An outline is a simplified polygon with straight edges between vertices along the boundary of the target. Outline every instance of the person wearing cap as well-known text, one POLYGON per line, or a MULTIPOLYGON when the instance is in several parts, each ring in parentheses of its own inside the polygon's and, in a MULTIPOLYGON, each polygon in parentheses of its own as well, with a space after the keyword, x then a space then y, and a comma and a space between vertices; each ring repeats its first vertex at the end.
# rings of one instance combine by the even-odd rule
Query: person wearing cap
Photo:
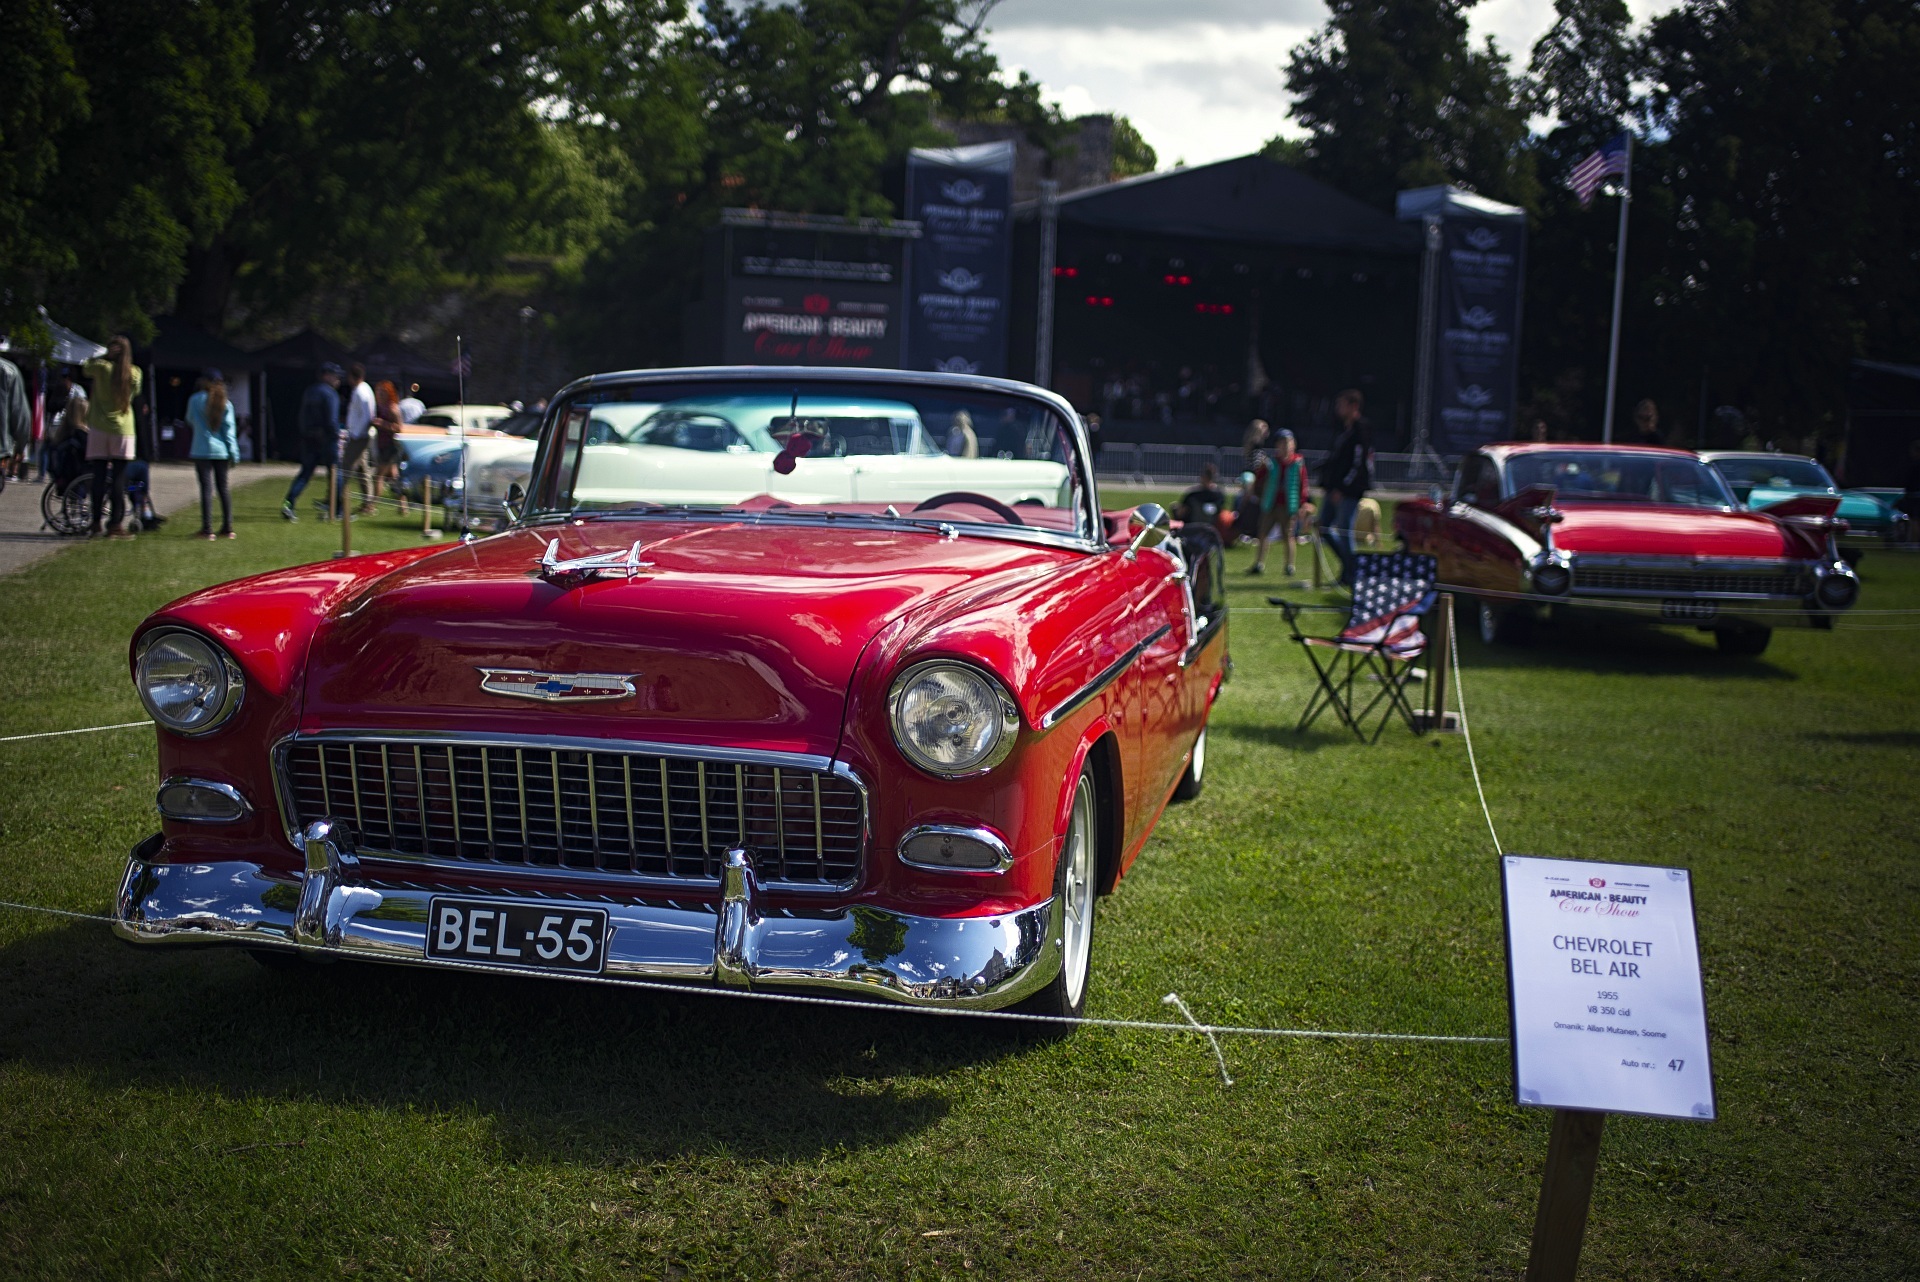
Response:
POLYGON ((1296 450, 1296 439, 1292 431, 1282 429, 1273 448, 1274 461, 1267 471, 1260 499, 1260 521, 1257 532, 1256 560, 1249 573, 1263 574, 1265 557, 1274 529, 1280 526, 1285 550, 1284 573, 1295 574, 1295 529, 1304 512, 1310 514, 1312 506, 1307 498, 1306 460, 1296 450))
MULTIPOLYGON (((295 504, 317 469, 327 465, 333 459, 340 420, 340 403, 338 387, 343 373, 339 365, 329 362, 319 367, 315 383, 304 392, 298 415, 301 462, 300 469, 291 483, 281 510, 282 517, 290 522, 298 519, 295 504)), ((322 520, 326 519, 327 508, 324 502, 320 505, 322 520)))
POLYGON ((190 454, 197 474, 202 520, 198 538, 236 538, 232 523, 229 470, 239 455, 236 416, 223 374, 217 367, 204 370, 186 408, 186 420, 193 433, 190 454), (221 528, 216 536, 211 523, 211 500, 214 489, 218 493, 222 516, 221 528))

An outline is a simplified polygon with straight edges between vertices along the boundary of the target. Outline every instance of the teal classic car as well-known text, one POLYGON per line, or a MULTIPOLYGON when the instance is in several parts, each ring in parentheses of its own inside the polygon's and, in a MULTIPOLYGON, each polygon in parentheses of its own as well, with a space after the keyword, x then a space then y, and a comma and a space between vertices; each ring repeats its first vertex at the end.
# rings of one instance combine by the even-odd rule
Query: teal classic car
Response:
POLYGON ((1848 524, 1848 541, 1876 538, 1888 542, 1905 542, 1908 538, 1908 517, 1879 496, 1862 490, 1842 491, 1819 461, 1808 457, 1766 452, 1703 451, 1698 455, 1720 473, 1737 498, 1751 510, 1759 511, 1801 495, 1840 496, 1841 503, 1836 515, 1848 524))

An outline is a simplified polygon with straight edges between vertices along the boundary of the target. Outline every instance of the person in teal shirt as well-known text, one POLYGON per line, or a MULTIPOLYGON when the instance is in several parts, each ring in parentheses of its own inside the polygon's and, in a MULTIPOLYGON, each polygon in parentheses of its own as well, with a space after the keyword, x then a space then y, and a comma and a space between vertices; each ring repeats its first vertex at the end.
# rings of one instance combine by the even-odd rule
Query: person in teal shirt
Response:
POLYGON ((1250 573, 1262 574, 1270 535, 1277 526, 1281 529, 1285 550, 1285 574, 1295 574, 1296 528, 1303 513, 1311 514, 1312 505, 1306 498, 1306 465, 1304 457, 1297 452, 1293 432, 1282 430, 1274 448, 1274 459, 1266 472, 1265 485, 1260 496, 1261 517, 1257 540, 1256 559, 1250 573))
POLYGON ((232 526, 229 481, 229 469, 239 456, 236 416, 222 372, 216 368, 204 370, 196 391, 187 404, 186 417, 193 434, 190 455, 194 462, 198 481, 202 521, 199 537, 207 539, 236 537, 232 526), (216 536, 211 524, 211 501, 214 490, 218 493, 222 515, 222 527, 216 536))

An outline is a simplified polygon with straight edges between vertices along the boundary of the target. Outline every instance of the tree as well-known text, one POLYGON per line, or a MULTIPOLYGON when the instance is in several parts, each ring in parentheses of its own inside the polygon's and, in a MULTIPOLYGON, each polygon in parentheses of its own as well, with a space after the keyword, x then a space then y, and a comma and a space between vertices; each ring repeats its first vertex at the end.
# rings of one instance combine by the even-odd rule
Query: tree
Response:
POLYGON ((1399 189, 1446 182, 1464 185, 1493 198, 1531 207, 1536 191, 1528 140, 1525 98, 1510 74, 1506 57, 1491 40, 1477 51, 1469 43, 1466 13, 1474 0, 1331 0, 1329 23, 1292 52, 1285 80, 1295 99, 1293 116, 1310 131, 1304 154, 1308 172, 1369 203, 1388 208, 1399 189))
POLYGON ((1694 0, 1654 21, 1649 38, 1653 121, 1666 138, 1639 175, 1652 205, 1656 267, 1643 281, 1643 339, 1654 375, 1670 384, 1695 385, 1703 368, 1718 400, 1745 407, 1765 435, 1796 438, 1817 432, 1836 434, 1843 419, 1847 362, 1860 355, 1912 361, 1920 351, 1920 98, 1920 12, 1907 0, 1694 0))
POLYGON ((1157 166, 1157 154, 1127 117, 1117 114, 1114 118, 1112 176, 1116 179, 1153 173, 1157 166))
POLYGON ((934 118, 1008 119, 1057 146, 1058 115, 1042 104, 1039 86, 1023 76, 1007 82, 978 34, 989 5, 958 0, 799 0, 791 4, 708 4, 661 57, 659 78, 633 80, 595 98, 591 115, 604 123, 606 143, 631 159, 621 202, 627 221, 593 256, 579 283, 568 339, 580 359, 600 367, 668 363, 680 356, 683 309, 699 287, 705 235, 725 206, 742 206, 861 217, 889 217, 897 213, 887 183, 911 147, 947 142, 934 118))
POLYGON ((36 215, 58 177, 58 136, 85 121, 89 112, 86 83, 76 70, 74 54, 60 13, 51 0, 27 0, 8 22, 8 38, 0 43, 0 82, 9 88, 0 98, 0 331, 19 332, 34 323, 49 275, 71 268, 77 260, 67 230, 36 215))
MULTIPOLYGON (((61 167, 20 205, 28 219, 62 243, 57 257, 42 256, 28 283, 65 320, 100 335, 124 329, 141 338, 152 330, 148 316, 165 311, 191 247, 217 234, 241 196, 228 155, 246 141, 262 100, 250 74, 253 29, 243 0, 153 4, 127 0, 56 5, 66 47, 84 53, 70 65, 84 81, 84 111, 67 111, 51 135, 61 167)), ((55 92, 62 102, 77 91, 71 79, 62 78, 55 92)))

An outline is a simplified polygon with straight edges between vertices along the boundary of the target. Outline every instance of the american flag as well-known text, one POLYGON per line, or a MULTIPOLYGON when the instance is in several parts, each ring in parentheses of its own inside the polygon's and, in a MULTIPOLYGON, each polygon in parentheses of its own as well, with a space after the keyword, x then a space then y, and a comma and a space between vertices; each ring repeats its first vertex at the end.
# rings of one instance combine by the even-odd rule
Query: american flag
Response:
POLYGON ((1435 557, 1404 553, 1358 555, 1349 626, 1341 633, 1340 640, 1351 645, 1379 646, 1393 658, 1410 659, 1422 653, 1426 640, 1420 629, 1420 614, 1431 605, 1437 570, 1435 557))
POLYGON ((1594 195, 1603 180, 1609 177, 1623 177, 1628 174, 1630 142, 1628 135, 1623 132, 1603 144, 1601 148, 1578 163, 1571 172, 1570 185, 1583 207, 1590 205, 1594 195))

